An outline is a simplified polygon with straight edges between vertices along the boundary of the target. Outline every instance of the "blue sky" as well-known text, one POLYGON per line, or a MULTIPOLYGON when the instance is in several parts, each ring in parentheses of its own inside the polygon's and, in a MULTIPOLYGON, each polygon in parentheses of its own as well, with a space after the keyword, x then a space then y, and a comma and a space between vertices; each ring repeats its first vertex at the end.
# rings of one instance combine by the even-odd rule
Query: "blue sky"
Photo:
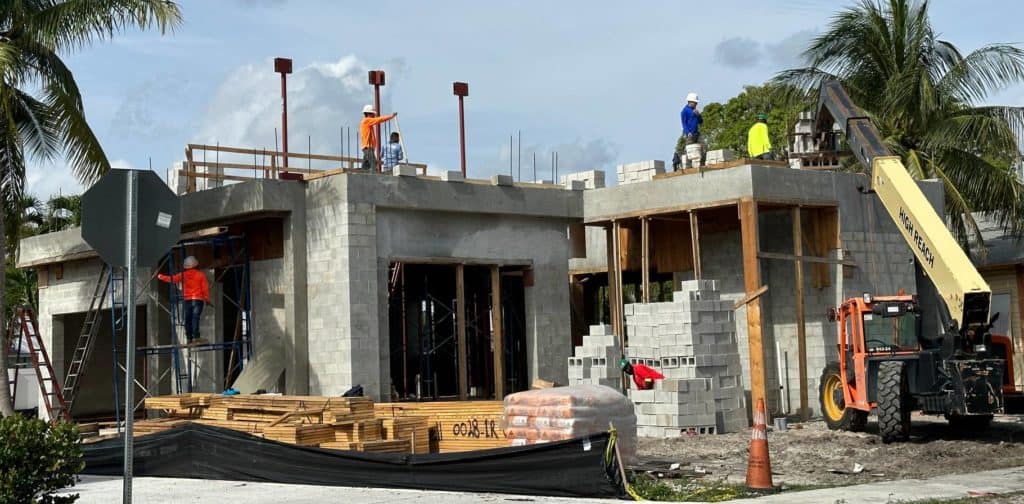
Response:
MULTIPOLYGON (((296 72, 289 79, 289 125, 291 150, 339 154, 339 127, 357 128, 360 107, 373 99, 365 78, 367 69, 385 68, 384 112, 398 110, 410 161, 429 163, 434 169, 458 169, 457 103, 450 86, 457 79, 471 84, 466 102, 469 176, 480 177, 509 170, 509 135, 522 130, 522 179, 532 179, 532 153, 537 152, 539 178, 550 178, 550 152, 558 151, 560 172, 593 169, 613 170, 616 163, 647 159, 668 159, 678 133, 678 110, 687 91, 699 92, 704 103, 730 98, 745 85, 761 83, 780 70, 799 65, 799 51, 814 34, 823 30, 837 7, 851 3, 819 0, 754 0, 609 2, 605 1, 444 1, 182 0, 184 24, 171 34, 131 32, 65 57, 83 90, 87 117, 116 167, 152 168, 162 175, 173 162, 182 160, 185 143, 199 142, 272 149, 279 120, 278 78, 271 61, 276 55, 293 58, 296 72)), ((1024 17, 1023 2, 936 0, 931 7, 933 25, 943 38, 968 51, 992 42, 1024 42, 1018 21, 1024 17)), ((82 190, 61 162, 31 165, 28 190, 41 196, 82 190)), ((992 97, 994 103, 1024 106, 1024 87, 1017 86, 992 97)))

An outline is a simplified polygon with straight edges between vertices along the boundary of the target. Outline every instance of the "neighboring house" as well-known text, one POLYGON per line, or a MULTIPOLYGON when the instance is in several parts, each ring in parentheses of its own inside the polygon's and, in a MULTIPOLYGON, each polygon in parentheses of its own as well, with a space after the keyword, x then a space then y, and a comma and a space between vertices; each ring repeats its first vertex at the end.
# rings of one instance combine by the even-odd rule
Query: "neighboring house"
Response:
POLYGON ((1024 312, 1024 237, 1015 237, 1009 234, 993 220, 984 218, 980 213, 976 215, 987 250, 983 255, 976 250, 972 250, 971 257, 983 277, 988 283, 992 291, 992 301, 991 314, 1000 313, 991 333, 1009 337, 1014 346, 1014 382, 1018 390, 1024 390, 1024 330, 1024 324, 1021 317, 1024 312))

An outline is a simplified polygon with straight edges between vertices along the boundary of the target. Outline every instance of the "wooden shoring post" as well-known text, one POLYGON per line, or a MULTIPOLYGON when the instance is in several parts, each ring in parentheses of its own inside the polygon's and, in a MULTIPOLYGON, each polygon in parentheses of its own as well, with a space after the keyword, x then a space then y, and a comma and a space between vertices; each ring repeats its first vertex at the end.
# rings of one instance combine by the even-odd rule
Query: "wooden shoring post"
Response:
POLYGON ((492 322, 493 330, 493 357, 495 396, 495 400, 502 400, 504 396, 504 356, 502 302, 499 265, 492 265, 491 270, 492 322))
MULTIPOLYGON (((743 199, 738 203, 741 228, 742 253, 743 261, 743 273, 745 290, 748 295, 756 292, 761 286, 759 263, 757 252, 759 248, 757 203, 750 199, 743 199)), ((766 378, 762 334, 761 299, 757 298, 747 304, 747 321, 749 356, 749 368, 751 388, 751 404, 758 404, 758 400, 766 400, 766 378)))
POLYGON ((699 221, 696 211, 691 210, 689 214, 690 232, 693 264, 695 279, 699 280, 702 278, 699 233, 699 221))
POLYGON ((462 264, 456 264, 456 299, 458 370, 458 393, 460 400, 466 400, 468 397, 468 385, 466 324, 465 317, 465 285, 464 272, 465 266, 462 264))
POLYGON ((649 229, 650 219, 645 216, 640 218, 642 242, 642 263, 641 284, 642 294, 641 299, 643 303, 650 303, 650 236, 649 229))
POLYGON ((617 220, 613 222, 613 249, 614 253, 613 272, 615 288, 614 291, 615 317, 614 322, 615 334, 619 337, 620 343, 620 349, 624 348, 625 332, 623 326, 623 311, 624 313, 623 301, 622 266, 621 247, 621 223, 617 220))
MULTIPOLYGON (((806 334, 804 306, 804 286, 803 261, 798 259, 794 261, 796 293, 795 308, 798 343, 799 383, 800 402, 799 413, 801 420, 809 419, 808 398, 807 353, 806 348, 806 334)), ((802 211, 800 206, 792 207, 792 226, 794 255, 799 257, 803 255, 802 211)), ((787 390, 790 384, 786 384, 787 390)))
MULTIPOLYGON (((193 163, 193 151, 191 145, 187 145, 185 153, 186 155, 186 172, 195 172, 195 167, 193 163)), ((188 176, 186 180, 186 192, 190 193, 196 191, 196 180, 194 176, 188 176)))

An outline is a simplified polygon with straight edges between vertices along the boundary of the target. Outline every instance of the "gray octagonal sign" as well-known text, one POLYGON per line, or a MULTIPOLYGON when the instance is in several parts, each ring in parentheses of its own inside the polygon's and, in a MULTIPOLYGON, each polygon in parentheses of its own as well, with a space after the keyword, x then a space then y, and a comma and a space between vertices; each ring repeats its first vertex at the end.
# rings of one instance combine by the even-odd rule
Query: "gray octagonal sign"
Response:
POLYGON ((132 173, 137 174, 137 207, 138 211, 137 252, 137 266, 151 267, 168 252, 180 239, 180 200, 154 172, 142 170, 111 170, 82 195, 82 237, 109 265, 125 267, 129 264, 126 250, 128 218, 127 192, 132 173))

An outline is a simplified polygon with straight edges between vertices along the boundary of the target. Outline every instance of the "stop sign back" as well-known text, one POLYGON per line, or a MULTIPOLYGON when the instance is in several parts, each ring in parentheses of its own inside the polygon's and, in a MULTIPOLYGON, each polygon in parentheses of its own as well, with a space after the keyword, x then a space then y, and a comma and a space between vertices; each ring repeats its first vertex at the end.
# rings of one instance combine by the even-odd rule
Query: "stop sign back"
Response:
POLYGON ((147 267, 156 264, 180 238, 180 200, 153 171, 116 169, 108 173, 82 195, 82 237, 100 256, 105 262, 113 266, 128 267, 128 257, 126 253, 128 217, 128 188, 133 172, 137 177, 138 224, 137 239, 137 265, 147 267))

